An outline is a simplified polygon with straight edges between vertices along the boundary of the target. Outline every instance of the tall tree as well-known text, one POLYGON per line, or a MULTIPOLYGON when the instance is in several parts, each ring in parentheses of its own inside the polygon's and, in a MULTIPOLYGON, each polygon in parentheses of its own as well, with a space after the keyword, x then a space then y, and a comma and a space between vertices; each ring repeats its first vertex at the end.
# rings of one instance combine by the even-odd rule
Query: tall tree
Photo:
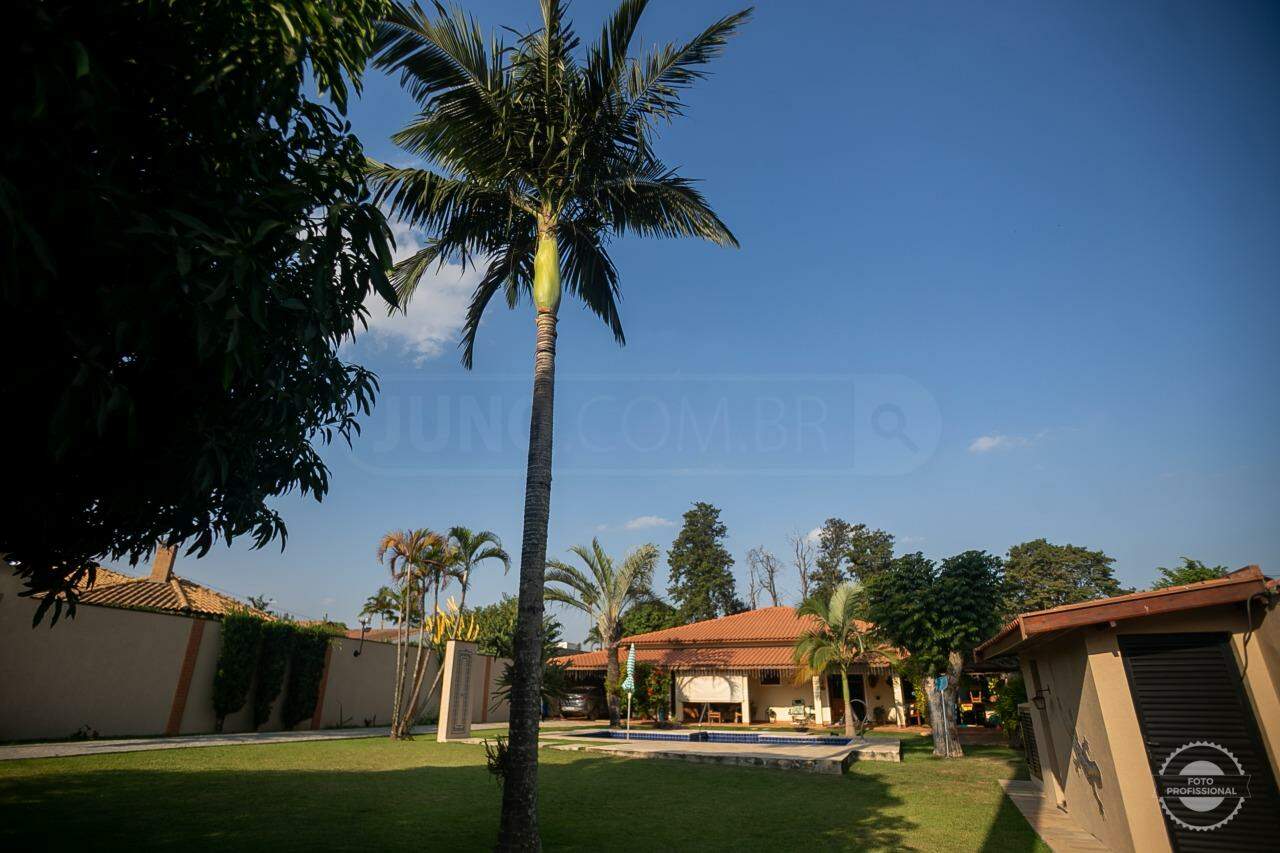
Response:
MULTIPOLYGON (((748 551, 748 564, 753 581, 753 585, 761 596, 768 594, 771 606, 779 606, 780 602, 777 585, 777 575, 781 567, 781 563, 775 555, 761 545, 748 551)), ((751 608, 755 609, 759 606, 753 594, 751 608)))
POLYGON ((462 526, 453 526, 448 533, 448 543, 453 552, 453 571, 460 584, 459 611, 464 611, 474 569, 485 561, 494 560, 501 562, 505 574, 510 569, 510 558, 502 546, 501 539, 494 533, 488 530, 476 532, 462 526))
POLYGON ((935 756, 962 756, 955 719, 956 690, 962 667, 974 648, 999 626, 1001 559, 982 551, 970 550, 944 560, 940 567, 917 552, 896 558, 885 569, 872 575, 866 587, 869 617, 885 640, 910 654, 904 666, 923 679, 929 704, 935 756), (934 679, 946 675, 947 685, 939 692, 934 679))
POLYGON ((1157 567, 1160 578, 1152 585, 1152 590, 1222 578, 1228 574, 1227 566, 1208 566, 1201 561, 1181 556, 1182 565, 1172 568, 1157 567))
MULTIPOLYGON (((858 618, 863 599, 863 592, 858 583, 846 581, 837 586, 830 597, 818 594, 805 600, 797 610, 798 615, 813 617, 817 626, 805 631, 797 640, 793 650, 793 657, 804 677, 823 676, 832 669, 839 671, 845 710, 844 723, 846 736, 852 737, 860 733, 857 729, 857 713, 852 706, 848 679, 849 670, 865 658, 872 625, 858 618)), ((867 715, 864 707, 863 718, 867 715)))
POLYGON ((874 574, 885 569, 893 558, 894 536, 882 530, 871 528, 864 524, 859 523, 852 526, 849 532, 849 541, 846 555, 851 576, 865 583, 874 574))
POLYGON ((1120 594, 1125 591, 1113 573, 1114 559, 1102 552, 1074 545, 1055 545, 1042 538, 1015 545, 1009 550, 1004 566, 1006 616, 1120 594))
MULTIPOLYGON (((650 594, 653 570, 660 555, 655 545, 644 545, 628 553, 618 568, 595 538, 590 548, 579 545, 570 549, 584 564, 586 572, 564 562, 553 560, 548 561, 546 601, 566 604, 585 613, 592 622, 606 650, 606 678, 609 684, 617 684, 619 674, 618 647, 623 634, 623 621, 628 609, 650 594)), ((611 725, 619 725, 619 711, 616 694, 610 692, 608 697, 611 725)))
POLYGON ((623 638, 679 626, 682 623, 679 610, 667 602, 654 598, 636 602, 624 615, 622 620, 623 638))
POLYGON ((0 551, 17 561, 29 594, 44 593, 36 617, 74 605, 76 583, 92 580, 97 559, 138 561, 161 540, 206 552, 215 541, 248 536, 259 548, 286 531, 273 497, 295 490, 322 498, 329 489, 329 472, 315 445, 353 436, 376 391, 374 374, 341 358, 341 346, 363 326, 366 300, 375 288, 389 301, 396 298, 388 280, 390 231, 367 189, 363 153, 343 114, 374 43, 379 0, 281 0, 269 4, 176 0, 63 3, 15 0, 5 9, 13 66, 4 146, 0 151, 1 316, 6 317, 0 395, 23 412, 6 420, 5 445, 22 449, 24 464, 9 467, 0 501, 0 551))
POLYGON ((817 554, 814 571, 811 578, 814 588, 814 594, 824 598, 829 598, 836 588, 850 577, 847 567, 851 540, 852 526, 845 520, 833 517, 826 520, 819 531, 817 554))
POLYGON ((683 525, 668 553, 670 596, 686 624, 742 611, 744 605, 737 597, 731 567, 735 562, 722 543, 728 528, 720 520, 720 510, 708 502, 697 502, 683 515, 683 525))
POLYGON ((809 535, 798 531, 794 531, 787 537, 792 553, 792 563, 797 573, 797 577, 800 598, 801 602, 810 596, 811 578, 813 571, 814 547, 812 540, 809 535))
POLYGON ((421 106, 421 113, 393 139, 413 157, 428 161, 430 168, 376 165, 371 178, 392 214, 431 234, 427 247, 397 266, 394 279, 398 295, 407 302, 431 265, 451 261, 483 267, 464 325, 463 362, 470 367, 484 310, 499 292, 511 308, 530 296, 536 312, 535 362, 520 571, 519 614, 499 849, 539 849, 536 797, 541 625, 551 478, 556 325, 563 284, 624 341, 618 308, 619 276, 606 248, 609 239, 622 235, 696 237, 730 247, 737 241, 689 181, 661 162, 652 146, 661 123, 683 113, 682 91, 706 75, 702 67, 716 56, 749 15, 743 12, 722 18, 686 43, 666 45, 639 59, 628 55, 646 0, 625 0, 605 24, 600 40, 579 57, 579 43, 558 0, 541 0, 542 26, 507 45, 498 34, 487 42, 475 21, 460 11, 430 16, 419 7, 396 6, 381 29, 377 67, 399 73, 404 86, 421 106))

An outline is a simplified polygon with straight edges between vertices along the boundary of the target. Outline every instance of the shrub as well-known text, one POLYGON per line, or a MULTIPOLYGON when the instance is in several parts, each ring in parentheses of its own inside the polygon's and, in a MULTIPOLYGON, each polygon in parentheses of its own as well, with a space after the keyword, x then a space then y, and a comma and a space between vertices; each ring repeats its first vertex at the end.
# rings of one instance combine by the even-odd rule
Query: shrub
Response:
POLYGON ((994 703, 995 710, 1002 728, 1008 737, 1011 745, 1017 747, 1022 743, 1017 705, 1027 702, 1027 695, 1024 681, 1020 675, 1013 675, 997 688, 997 696, 994 703))
POLYGON ((261 641, 257 664, 257 681, 253 702, 253 722, 256 730, 270 719, 273 706, 282 689, 296 629, 292 624, 282 621, 265 622, 261 628, 261 641))
POLYGON ((216 716, 215 731, 222 732, 226 716, 239 711, 246 704, 256 667, 261 635, 262 619, 245 611, 233 611, 225 616, 222 622, 221 639, 213 690, 213 703, 216 716))
POLYGON ((283 727, 287 731, 313 715, 319 698, 319 691, 324 669, 325 657, 331 635, 321 628, 308 627, 295 630, 283 711, 283 727))

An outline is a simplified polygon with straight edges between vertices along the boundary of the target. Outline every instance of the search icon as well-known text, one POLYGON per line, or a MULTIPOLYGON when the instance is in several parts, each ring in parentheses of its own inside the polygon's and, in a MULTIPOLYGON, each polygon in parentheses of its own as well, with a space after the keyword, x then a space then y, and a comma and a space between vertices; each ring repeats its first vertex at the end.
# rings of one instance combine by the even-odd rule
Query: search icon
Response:
POLYGON ((901 406, 886 403, 879 406, 871 413, 871 424, 876 434, 885 439, 898 440, 913 453, 918 451, 918 447, 905 433, 906 418, 901 406))

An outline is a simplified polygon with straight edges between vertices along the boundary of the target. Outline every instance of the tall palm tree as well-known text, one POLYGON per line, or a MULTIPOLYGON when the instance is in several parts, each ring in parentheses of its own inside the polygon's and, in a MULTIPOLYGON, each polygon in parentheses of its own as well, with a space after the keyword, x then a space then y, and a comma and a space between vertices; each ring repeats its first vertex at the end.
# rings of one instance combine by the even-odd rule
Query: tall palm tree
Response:
POLYGON ((422 112, 392 139, 406 152, 429 163, 428 169, 371 163, 370 180, 391 214, 431 235, 427 247, 396 265, 393 280, 402 305, 407 304, 428 268, 448 260, 485 269, 472 297, 463 331, 463 362, 470 367, 483 312, 500 291, 512 309, 529 295, 535 308, 535 362, 520 568, 520 589, 510 715, 509 765, 505 778, 499 849, 539 849, 536 796, 542 599, 551 483, 555 339, 562 283, 609 326, 620 344, 624 339, 617 303, 619 276, 606 248, 609 239, 624 234, 699 238, 734 247, 737 241, 689 180, 662 163, 652 147, 658 126, 683 112, 681 92, 706 74, 702 69, 749 16, 749 10, 722 18, 686 43, 663 45, 641 59, 627 55, 647 0, 624 0, 605 24, 599 41, 579 57, 579 40, 567 23, 559 0, 541 0, 542 26, 507 45, 495 34, 488 43, 476 22, 460 10, 429 15, 419 6, 395 5, 380 27, 376 67, 397 73, 422 112))
POLYGON ((504 574, 510 571, 510 557, 502 546, 501 540, 495 533, 486 530, 475 532, 464 526, 454 526, 449 530, 448 537, 449 544, 454 553, 454 574, 460 585, 459 611, 465 611, 466 598, 471 581, 471 573, 479 564, 487 560, 499 560, 503 566, 504 574))
MULTIPOLYGON (((557 560, 550 560, 547 564, 545 597, 547 601, 566 604, 584 612, 592 622, 606 650, 606 677, 609 684, 616 684, 619 676, 618 648, 622 635, 622 619, 632 605, 649 598, 653 570, 658 558, 658 549, 652 544, 643 545, 627 554, 618 569, 595 538, 589 548, 579 545, 570 549, 586 566, 587 572, 557 560)), ((611 691, 608 698, 611 725, 619 725, 620 718, 617 695, 611 691)))
POLYGON ((855 713, 850 703, 848 676, 850 668, 864 658, 871 625, 857 618, 860 607, 861 586, 854 582, 845 582, 833 590, 829 598, 820 592, 805 600, 797 610, 797 614, 813 616, 817 624, 798 638, 792 653, 802 678, 824 675, 833 668, 839 670, 845 709, 844 719, 846 736, 853 737, 856 733, 854 718, 855 713))

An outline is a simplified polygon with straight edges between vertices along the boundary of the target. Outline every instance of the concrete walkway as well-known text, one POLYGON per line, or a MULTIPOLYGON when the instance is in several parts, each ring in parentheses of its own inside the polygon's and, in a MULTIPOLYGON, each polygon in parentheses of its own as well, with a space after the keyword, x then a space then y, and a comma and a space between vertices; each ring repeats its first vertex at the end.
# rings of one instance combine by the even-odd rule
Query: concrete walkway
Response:
POLYGON ((1005 780, 1000 783, 1006 794, 1040 837, 1055 853, 1106 853, 1107 849, 1096 837, 1081 828, 1068 813, 1060 809, 1044 795, 1041 788, 1033 782, 1025 780, 1005 780))
MULTIPOLYGON (((216 734, 164 737, 47 742, 5 746, 0 746, 0 761, 36 758, 46 758, 113 753, 231 745, 291 743, 295 742, 386 737, 390 735, 390 727, 370 727, 364 728, 310 730, 304 731, 216 734)), ((542 729, 569 728, 581 727, 585 721, 549 720, 542 723, 542 729)), ((506 722, 473 724, 472 731, 506 730, 506 722)), ((420 726, 413 729, 414 735, 427 735, 436 733, 436 726, 420 726)))

